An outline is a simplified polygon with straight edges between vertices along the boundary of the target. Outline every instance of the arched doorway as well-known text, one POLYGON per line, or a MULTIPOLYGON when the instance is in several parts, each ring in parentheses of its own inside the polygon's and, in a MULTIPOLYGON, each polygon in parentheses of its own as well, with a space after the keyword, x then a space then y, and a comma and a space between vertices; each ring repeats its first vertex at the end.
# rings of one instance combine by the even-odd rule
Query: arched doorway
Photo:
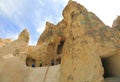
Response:
POLYGON ((26 60, 26 66, 31 67, 32 67, 33 63, 35 67, 36 63, 36 60, 29 57, 27 57, 26 60))

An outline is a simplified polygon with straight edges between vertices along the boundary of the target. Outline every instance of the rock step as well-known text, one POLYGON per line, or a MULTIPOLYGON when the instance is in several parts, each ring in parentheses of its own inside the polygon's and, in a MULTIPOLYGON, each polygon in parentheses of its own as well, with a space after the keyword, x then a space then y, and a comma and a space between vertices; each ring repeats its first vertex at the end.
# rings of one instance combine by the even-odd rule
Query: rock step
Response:
POLYGON ((120 77, 108 77, 110 78, 105 78, 105 82, 120 82, 120 77))

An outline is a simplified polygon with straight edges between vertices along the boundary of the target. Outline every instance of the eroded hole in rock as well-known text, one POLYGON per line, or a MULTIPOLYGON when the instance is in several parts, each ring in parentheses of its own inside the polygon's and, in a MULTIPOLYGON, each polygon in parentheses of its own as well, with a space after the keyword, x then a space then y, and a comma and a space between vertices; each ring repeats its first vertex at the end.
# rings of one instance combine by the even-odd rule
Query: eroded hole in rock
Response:
POLYGON ((59 54, 57 55, 62 54, 62 50, 64 45, 64 42, 66 41, 62 40, 61 39, 60 43, 57 48, 57 54, 59 54))
POLYGON ((29 57, 27 57, 26 60, 26 66, 31 67, 35 67, 36 61, 36 60, 29 57))
POLYGON ((104 78, 112 77, 109 73, 108 71, 109 67, 108 68, 107 58, 103 58, 102 61, 103 66, 104 70, 104 76, 103 74, 104 78))
POLYGON ((54 66, 54 59, 51 60, 51 65, 54 66))
POLYGON ((61 40, 57 48, 57 52, 56 61, 56 65, 59 64, 61 64, 61 56, 64 44, 65 40, 61 40))

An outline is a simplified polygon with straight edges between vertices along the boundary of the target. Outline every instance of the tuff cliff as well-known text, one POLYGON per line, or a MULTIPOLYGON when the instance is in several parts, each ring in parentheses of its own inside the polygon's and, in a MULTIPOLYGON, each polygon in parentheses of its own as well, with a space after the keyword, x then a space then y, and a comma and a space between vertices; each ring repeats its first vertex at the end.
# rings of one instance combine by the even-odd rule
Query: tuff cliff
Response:
POLYGON ((68 4, 63 11, 63 20, 56 25, 49 23, 46 24, 46 28, 45 30, 40 37, 38 41, 37 46, 41 46, 41 48, 45 48, 46 53, 43 59, 44 63, 48 62, 49 63, 44 65, 50 65, 51 60, 54 59, 55 63, 56 63, 58 59, 61 63, 60 78, 60 82, 86 82, 84 81, 93 82, 102 82, 104 81, 104 77, 116 76, 120 75, 118 66, 114 67, 114 69, 112 65, 116 65, 114 64, 116 63, 109 59, 110 58, 112 59, 112 56, 114 56, 117 54, 118 59, 113 59, 118 61, 119 57, 120 42, 119 29, 118 18, 114 21, 113 26, 113 28, 110 27, 105 25, 94 13, 87 11, 87 9, 83 6, 73 1, 69 1, 68 4), (107 67, 111 66, 111 68, 110 69, 107 67), (117 74, 115 70, 115 69, 117 69, 117 74))
MULTIPOLYGON (((63 11, 63 18, 57 25, 47 22, 46 25, 44 32, 43 32, 38 40, 37 44, 34 46, 30 46, 28 45, 29 39, 29 33, 26 29, 22 32, 19 35, 17 40, 13 41, 10 43, 1 48, 0 49, 0 82, 16 82, 16 80, 18 80, 17 82, 34 82, 32 81, 41 82, 104 82, 110 82, 109 78, 105 80, 105 78, 112 77, 116 77, 120 75, 120 68, 119 63, 120 59, 120 55, 119 51, 120 47, 120 22, 120 16, 118 16, 116 20, 113 23, 112 27, 107 26, 93 13, 88 11, 85 7, 78 3, 71 0, 69 0, 68 4, 63 11), (42 67, 40 67, 40 61, 42 61, 42 67), (32 64, 36 65, 34 66, 36 67, 32 68, 32 64)), ((118 82, 119 82, 119 78, 118 81, 116 80, 118 82)))

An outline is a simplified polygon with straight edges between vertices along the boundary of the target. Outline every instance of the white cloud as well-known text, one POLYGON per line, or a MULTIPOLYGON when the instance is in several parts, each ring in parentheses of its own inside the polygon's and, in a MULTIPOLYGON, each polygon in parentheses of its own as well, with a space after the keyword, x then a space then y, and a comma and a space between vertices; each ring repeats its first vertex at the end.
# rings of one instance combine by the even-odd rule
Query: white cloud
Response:
POLYGON ((6 36, 3 38, 9 38, 13 40, 16 40, 17 39, 19 34, 18 33, 16 34, 6 33, 6 36))
POLYGON ((32 45, 35 46, 37 42, 38 41, 34 41, 30 40, 29 45, 32 45))
POLYGON ((48 19, 47 17, 42 20, 38 21, 39 22, 35 24, 36 28, 36 31, 40 34, 44 31, 46 23, 48 20, 49 22, 53 21, 53 17, 51 15, 48 19))
POLYGON ((44 1, 40 0, 42 1, 39 0, 40 4, 45 7, 41 7, 41 6, 37 9, 36 9, 35 13, 35 17, 34 24, 36 28, 37 33, 41 34, 44 30, 45 28, 46 23, 47 21, 53 23, 53 24, 57 24, 62 18, 62 12, 63 8, 61 7, 63 7, 67 4, 67 0, 52 0, 47 2, 49 3, 44 3, 48 0, 44 1))
POLYGON ((3 16, 4 16, 13 23, 19 27, 14 27, 16 28, 20 27, 18 28, 22 29, 26 26, 23 24, 23 20, 22 22, 20 17, 24 16, 24 12, 26 1, 27 0, 0 0, 0 15, 3 16))
POLYGON ((40 34, 44 31, 45 27, 45 22, 41 23, 39 23, 36 30, 38 34, 39 33, 40 34))
POLYGON ((44 4, 42 0, 39 0, 40 5, 43 6, 45 5, 45 2, 44 4))
POLYGON ((73 0, 76 1, 83 5, 90 11, 94 13, 106 24, 110 26, 112 25, 113 21, 116 17, 118 15, 120 15, 120 9, 119 0, 73 0))
POLYGON ((17 15, 21 14, 22 8, 23 10, 23 5, 25 4, 25 0, 0 0, 0 11, 4 14, 9 17, 13 17, 15 14, 19 14, 17 15))

